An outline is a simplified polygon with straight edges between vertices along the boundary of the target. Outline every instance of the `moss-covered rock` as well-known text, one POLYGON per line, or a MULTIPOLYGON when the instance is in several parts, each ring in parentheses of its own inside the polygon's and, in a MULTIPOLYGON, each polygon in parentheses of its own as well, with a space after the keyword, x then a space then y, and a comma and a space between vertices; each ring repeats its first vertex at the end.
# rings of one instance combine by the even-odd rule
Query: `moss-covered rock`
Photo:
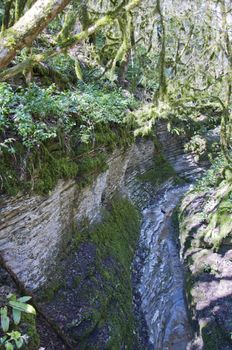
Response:
POLYGON ((24 347, 25 350, 34 350, 39 349, 40 342, 40 338, 36 327, 36 320, 34 316, 29 314, 23 314, 21 323, 20 328, 25 330, 25 332, 29 338, 28 339, 28 343, 24 347))
POLYGON ((117 349, 125 348, 132 350, 138 345, 135 333, 135 322, 133 312, 131 278, 130 268, 132 261, 140 226, 140 218, 137 210, 127 199, 115 198, 104 213, 102 223, 75 234, 64 259, 60 264, 59 272, 53 275, 53 284, 56 279, 56 288, 60 284, 53 295, 52 299, 44 299, 43 304, 49 317, 59 326, 63 329, 66 335, 72 342, 74 347, 78 345, 78 349, 111 349, 117 349))
POLYGON ((165 181, 173 177, 177 178, 175 171, 169 162, 165 159, 164 155, 160 152, 161 153, 156 154, 154 160, 154 164, 153 168, 149 170, 140 176, 139 179, 142 181, 149 182, 155 185, 156 186, 158 186, 165 181))
POLYGON ((179 212, 180 234, 182 257, 186 266, 186 291, 189 305, 198 335, 202 339, 205 350, 219 350, 230 349, 232 346, 231 336, 232 328, 232 317, 231 313, 232 303, 232 289, 231 285, 232 273, 232 243, 231 239, 232 235, 232 224, 231 220, 232 210, 232 202, 231 200, 232 188, 231 178, 227 175, 219 181, 212 174, 212 170, 209 170, 209 174, 192 190, 186 195, 181 204, 179 212))

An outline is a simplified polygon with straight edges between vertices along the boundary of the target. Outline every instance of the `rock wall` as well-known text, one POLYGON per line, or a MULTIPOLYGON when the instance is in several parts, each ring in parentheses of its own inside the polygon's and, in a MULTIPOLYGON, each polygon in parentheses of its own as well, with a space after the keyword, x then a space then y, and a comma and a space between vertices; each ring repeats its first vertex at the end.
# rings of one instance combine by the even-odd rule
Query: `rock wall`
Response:
POLYGON ((153 167, 154 149, 153 142, 141 140, 134 144, 124 153, 117 149, 108 160, 108 170, 98 175, 90 186, 80 189, 75 181, 60 181, 56 187, 49 196, 39 196, 19 195, 15 197, 0 196, 0 251, 6 262, 28 289, 35 290, 46 282, 48 271, 51 271, 58 255, 63 246, 68 240, 73 229, 80 226, 87 219, 90 224, 100 219, 102 206, 110 200, 113 194, 118 191, 136 201, 142 207, 152 191, 145 191, 145 198, 141 198, 139 195, 142 184, 135 177, 153 167))
MULTIPOLYGON (((87 224, 94 224, 101 220, 103 209, 117 192, 128 198, 139 207, 143 215, 144 222, 140 239, 147 241, 147 250, 151 249, 151 258, 146 261, 141 271, 142 277, 139 291, 142 301, 141 305, 149 335, 150 344, 159 348, 184 349, 190 337, 190 333, 184 301, 182 273, 178 258, 178 251, 169 220, 160 210, 159 205, 164 206, 169 216, 177 203, 181 190, 165 201, 159 195, 163 196, 162 188, 157 192, 158 188, 147 180, 141 181, 141 175, 157 166, 153 159, 162 151, 154 146, 153 141, 140 139, 126 151, 115 150, 108 160, 108 167, 106 171, 97 175, 92 184, 81 189, 75 181, 60 181, 54 190, 47 196, 39 196, 19 195, 13 198, 4 196, 0 197, 0 251, 6 262, 28 289, 35 291, 39 298, 40 291, 50 291, 53 295, 42 297, 42 305, 53 322, 62 328, 65 322, 65 334, 72 337, 74 342, 83 342, 83 348, 90 349, 92 343, 94 349, 102 349, 112 336, 111 330, 115 330, 115 338, 120 324, 119 340, 115 340, 115 344, 123 344, 124 334, 128 332, 119 321, 125 324, 131 314, 131 290, 125 301, 125 290, 129 290, 130 278, 127 268, 118 267, 117 259, 104 256, 104 238, 95 237, 96 243, 85 237, 83 241, 78 241, 77 236, 82 239, 80 234, 72 235, 87 224), (73 246, 69 243, 75 239, 80 243, 72 255, 61 253, 73 246), (146 212, 149 204, 156 200, 158 204, 157 212, 146 212), (62 300, 66 300, 64 309, 62 300), (103 271, 99 271, 99 263, 103 271), (122 289, 117 291, 116 285, 122 289), (104 328, 101 324, 104 319, 104 328), (99 259, 99 251, 102 255, 99 259), (127 307, 121 307, 127 303, 127 307), (95 300, 95 305, 91 304, 95 300)), ((163 152, 176 171, 178 175, 192 179, 202 173, 203 169, 196 163, 191 155, 184 154, 183 149, 184 140, 178 141, 176 137, 169 135, 165 125, 161 124, 157 128, 157 135, 163 152)), ((137 236, 119 248, 118 241, 108 243, 109 247, 121 251, 126 245, 129 251, 134 251, 131 246, 137 240, 137 236)), ((129 229, 130 225, 129 219, 124 227, 129 229)), ((116 221, 122 235, 120 223, 116 221)), ((111 225, 108 233, 112 233, 111 225)), ((93 238, 93 231, 89 237, 93 238)), ((129 236, 125 232, 125 239, 129 236)))
POLYGON ((197 162, 194 157, 193 153, 184 153, 184 146, 187 141, 186 137, 177 136, 172 134, 168 132, 167 128, 167 124, 163 122, 159 122, 156 129, 157 135, 160 142, 162 146, 165 156, 168 161, 172 166, 178 175, 191 181, 193 181, 201 175, 205 171, 205 167, 208 166, 208 162, 197 162))
POLYGON ((232 326, 232 318, 231 314, 232 302, 232 225, 231 217, 232 212, 232 177, 225 179, 215 186, 204 190, 194 189, 187 194, 183 200, 180 209, 180 226, 181 256, 186 268, 186 290, 195 330, 195 339, 192 345, 191 349, 200 350, 227 350, 232 349, 232 342, 231 338, 232 326))
MULTIPOLYGON (((113 194, 117 191, 130 198, 140 209, 144 208, 150 199, 155 193, 154 185, 148 182, 144 183, 137 179, 137 175, 141 175, 154 167, 155 148, 153 141, 141 139, 134 143, 125 153, 117 149, 108 159, 108 170, 98 175, 91 185, 81 189, 75 181, 60 181, 54 190, 47 196, 39 196, 19 195, 15 197, 0 196, 0 251, 3 255, 6 262, 28 288, 35 289, 46 282, 47 271, 52 269, 59 251, 68 240, 73 229, 82 225, 82 222, 88 220, 89 224, 100 220, 102 207, 110 200, 113 194)), ((172 164, 178 175, 194 178, 202 173, 203 169, 194 161, 193 156, 184 154, 183 148, 184 141, 168 133, 165 123, 159 123, 157 127, 157 135, 167 160, 172 164)))

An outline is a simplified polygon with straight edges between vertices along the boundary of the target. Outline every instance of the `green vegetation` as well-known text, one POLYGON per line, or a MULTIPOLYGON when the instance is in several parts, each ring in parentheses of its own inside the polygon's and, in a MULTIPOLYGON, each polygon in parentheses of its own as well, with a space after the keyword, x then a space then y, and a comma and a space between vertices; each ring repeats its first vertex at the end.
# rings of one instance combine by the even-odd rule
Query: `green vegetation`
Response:
POLYGON ((205 176, 197 182, 196 186, 192 192, 194 196, 200 193, 205 193, 208 202, 203 211, 202 216, 205 220, 207 224, 198 236, 198 238, 201 242, 200 245, 205 244, 211 246, 215 249, 218 250, 225 239, 229 238, 231 234, 232 197, 232 174, 231 170, 227 165, 226 159, 221 154, 213 163, 212 167, 207 172, 205 176), (210 203, 212 203, 213 209, 210 209, 210 203))
MULTIPOLYGON (((104 156, 118 146, 127 146, 133 138, 133 133, 144 136, 153 133, 153 127, 159 118, 165 120, 170 133, 191 138, 185 149, 195 152, 196 160, 210 158, 204 135, 208 130, 221 124, 221 148, 230 167, 231 124, 231 47, 226 34, 216 35, 211 26, 215 13, 221 13, 221 17, 216 19, 216 27, 225 33, 229 32, 228 5, 225 0, 217 4, 210 0, 207 6, 187 2, 183 8, 180 3, 160 4, 160 0, 147 4, 138 0, 132 0, 125 4, 106 0, 97 3, 89 0, 61 4, 59 12, 65 7, 63 13, 51 15, 55 9, 54 0, 43 3, 44 11, 38 13, 47 27, 42 31, 35 22, 32 31, 39 29, 36 38, 30 45, 33 34, 21 24, 24 38, 16 37, 15 25, 24 14, 27 19, 28 9, 33 10, 32 0, 0 2, 0 16, 2 23, 2 38, 11 38, 11 45, 7 50, 4 42, 0 40, 0 47, 3 51, 2 66, 11 65, 0 73, 0 127, 0 191, 13 195, 21 191, 45 194, 52 190, 59 179, 75 178, 80 186, 89 182, 95 174, 106 167, 104 156), (53 20, 49 21, 45 14, 49 12, 53 20), (8 50, 12 51, 12 56, 6 57, 8 50), (225 62, 219 62, 225 53, 225 62), (163 15, 165 5, 169 10, 163 15), (17 41, 19 50, 15 48, 17 41), (222 72, 217 71, 222 66, 222 72), (135 95, 141 102, 136 101, 135 95)), ((151 174, 147 174, 148 178, 156 178, 151 174)), ((167 167, 162 173, 171 171, 167 167)))
MULTIPOLYGON (((47 195, 52 191, 60 179, 74 181, 80 187, 87 185, 100 173, 106 170, 108 157, 116 148, 124 150, 133 142, 136 136, 153 137, 155 124, 161 120, 167 124, 168 131, 186 142, 185 151, 193 153, 196 161, 212 160, 219 154, 212 167, 189 195, 189 202, 181 209, 180 220, 184 218, 189 206, 201 194, 208 202, 181 223, 182 241, 185 250, 199 248, 218 250, 226 239, 231 243, 231 205, 232 87, 231 4, 228 0, 198 2, 194 1, 108 0, 95 1, 91 0, 76 1, 62 0, 26 0, 6 1, 0 0, 0 157, 0 193, 14 196, 20 193, 47 195), (220 139, 209 145, 206 136, 210 129, 217 129, 220 125, 220 139)), ((76 330, 75 336, 87 350, 95 347, 88 342, 87 335, 109 323, 113 333, 109 343, 109 349, 133 348, 133 320, 131 308, 130 265, 139 224, 136 211, 126 201, 117 200, 105 214, 104 222, 90 232, 81 233, 76 241, 76 249, 84 242, 91 242, 97 249, 97 269, 105 289, 104 294, 96 272, 92 267, 86 277, 97 289, 89 291, 84 285, 82 292, 90 296, 93 304, 98 300, 102 311, 85 311, 83 318, 73 320, 76 328, 85 321, 85 330, 76 330), (103 266, 102 261, 111 256, 115 266, 103 266)), ((172 167, 158 149, 153 168, 140 176, 139 180, 149 182, 156 186, 171 178, 179 181, 172 167)), ((54 280, 47 297, 52 298, 62 284, 54 280)), ((12 339, 6 338, 3 342, 21 345, 20 335, 15 333, 12 339)), ((82 282, 78 275, 72 285, 77 289, 82 282)), ((4 309, 2 317, 7 318, 4 309)))
POLYGON ((8 301, 7 306, 3 306, 0 311, 1 317, 1 327, 0 331, 1 335, 0 342, 0 349, 13 350, 22 348, 26 346, 29 349, 33 349, 33 345, 38 347, 39 343, 39 339, 36 331, 35 324, 35 316, 36 312, 32 305, 26 303, 31 299, 31 297, 25 296, 18 298, 13 294, 8 295, 8 301), (30 316, 25 316, 26 313, 30 316), (22 334, 22 331, 27 333, 22 334))
POLYGON ((139 179, 142 181, 149 182, 155 185, 156 186, 158 186, 167 180, 171 178, 176 178, 176 174, 174 170, 170 164, 160 152, 159 154, 155 155, 154 159, 153 168, 149 170, 140 176, 139 175, 139 179))
POLYGON ((25 89, 19 87, 15 91, 10 85, 0 84, 0 92, 3 97, 0 103, 0 147, 1 157, 0 161, 1 177, 1 189, 10 194, 15 194, 20 190, 33 190, 38 193, 48 193, 55 185, 58 179, 65 179, 79 177, 81 184, 83 175, 88 182, 88 177, 105 168, 105 155, 117 146, 122 147, 128 145, 134 137, 129 126, 124 124, 123 119, 127 108, 135 108, 136 102, 132 96, 125 97, 121 90, 112 85, 106 85, 102 86, 81 84, 79 92, 59 92, 54 85, 44 89, 34 84, 25 89))
POLYGON ((90 239, 98 246, 98 254, 102 257, 112 254, 114 257, 121 265, 124 269, 124 272, 129 274, 128 267, 130 266, 133 256, 139 229, 139 214, 132 204, 125 199, 117 199, 112 202, 110 209, 105 214, 105 218, 101 224, 94 228, 93 232, 90 232, 90 239))
POLYGON ((135 337, 133 332, 135 326, 133 313, 132 300, 131 275, 130 268, 134 254, 136 244, 139 233, 140 223, 138 212, 126 199, 118 199, 113 202, 109 212, 105 212, 105 221, 90 233, 90 239, 96 244, 100 270, 107 282, 108 288, 108 292, 115 301, 107 311, 105 316, 111 324, 112 333, 111 338, 106 349, 116 349, 121 348, 122 344, 126 345, 128 349, 132 349, 135 341, 135 337), (118 268, 108 270, 101 267, 101 263, 107 256, 111 256, 115 259, 115 263, 118 268))
POLYGON ((231 171, 224 156, 220 155, 213 163, 211 167, 202 178, 198 180, 195 186, 186 197, 189 203, 194 202, 198 198, 205 197, 204 206, 199 211, 195 211, 186 217, 185 216, 185 210, 187 210, 188 205, 184 204, 181 209, 179 218, 181 222, 181 240, 187 250, 191 244, 194 247, 210 247, 216 250, 218 250, 225 239, 230 239, 231 233, 232 196, 232 180, 231 171), (186 219, 183 221, 183 216, 186 219))
MULTIPOLYGON (((131 270, 131 265, 140 228, 140 219, 138 211, 128 200, 121 198, 115 198, 107 209, 103 214, 103 218, 101 223, 77 233, 73 237, 72 242, 64 253, 62 260, 58 265, 59 267, 46 289, 41 291, 40 296, 40 301, 44 303, 50 303, 53 299, 55 294, 59 293, 59 297, 62 298, 62 290, 65 296, 66 288, 75 295, 77 302, 81 300, 85 306, 80 311, 77 317, 75 310, 72 314, 73 318, 69 324, 64 325, 66 331, 77 343, 79 348, 84 350, 97 349, 101 349, 101 341, 93 336, 105 328, 109 331, 109 338, 107 342, 106 349, 118 349, 122 346, 126 346, 130 350, 138 343, 134 333, 135 329, 135 324, 132 301, 131 270), (93 263, 86 269, 81 260, 75 261, 76 270, 66 278, 63 277, 66 269, 64 263, 66 258, 74 257, 80 251, 90 254, 85 245, 91 246, 91 250, 92 258, 97 253, 93 263), (70 291, 70 277, 72 281, 72 287, 70 291), (67 288, 66 283, 69 283, 67 288)), ((67 310, 70 306, 67 301, 63 307, 63 313, 67 303, 67 310)), ((71 306, 75 309, 75 304, 71 306)))
MULTIPOLYGON (((91 254, 87 249, 91 249, 92 259, 96 255, 92 264, 84 266, 81 260, 75 261, 76 270, 72 272, 73 278, 71 274, 65 278, 63 274, 65 269, 64 260, 59 263, 60 270, 57 274, 57 281, 55 282, 55 275, 49 286, 41 295, 43 302, 49 302, 54 295, 49 292, 61 293, 61 289, 65 293, 67 279, 69 284, 68 290, 75 295, 77 302, 81 300, 84 306, 77 315, 75 311, 73 313, 73 320, 68 324, 64 325, 65 331, 75 339, 80 349, 101 349, 101 339, 94 338, 97 333, 106 328, 109 333, 109 338, 106 343, 106 349, 118 349, 125 345, 130 350, 132 350, 137 343, 136 335, 134 334, 135 328, 132 300, 131 271, 131 265, 140 228, 140 219, 138 211, 128 200, 121 198, 115 198, 104 213, 102 222, 81 232, 77 232, 74 236, 71 244, 65 254, 66 256, 74 258, 79 251, 91 254), (72 288, 70 291, 70 277, 72 281, 72 288)), ((71 305, 67 304, 67 310, 71 305)))

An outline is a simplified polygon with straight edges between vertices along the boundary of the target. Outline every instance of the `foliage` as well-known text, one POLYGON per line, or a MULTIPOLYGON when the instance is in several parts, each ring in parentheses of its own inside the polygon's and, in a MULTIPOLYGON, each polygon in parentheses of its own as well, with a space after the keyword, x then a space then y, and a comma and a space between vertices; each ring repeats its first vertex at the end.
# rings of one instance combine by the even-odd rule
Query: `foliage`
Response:
POLYGON ((204 155, 206 151, 207 143, 205 139, 199 135, 194 135, 190 140, 185 146, 185 150, 186 152, 190 152, 193 154, 194 154, 195 161, 199 161, 200 158, 204 155))
POLYGON ((202 133, 217 126, 220 122, 220 117, 222 112, 222 108, 219 102, 217 101, 208 94, 194 94, 190 91, 172 90, 167 97, 165 101, 158 101, 155 105, 152 103, 143 105, 140 109, 133 111, 126 116, 126 120, 130 121, 136 129, 134 134, 144 136, 152 132, 152 129, 155 123, 159 120, 163 120, 167 122, 168 131, 181 137, 186 136, 190 137, 198 133, 202 133))
POLYGON ((130 127, 124 125, 124 117, 127 110, 135 108, 137 104, 136 100, 129 94, 125 94, 123 90, 117 88, 112 84, 102 86, 97 84, 93 85, 80 84, 79 91, 58 91, 54 85, 44 88, 34 84, 25 89, 19 87, 15 90, 9 85, 2 83, 0 87, 0 93, 3 98, 0 101, 0 151, 2 156, 0 162, 2 188, 12 194, 18 191, 17 179, 20 175, 19 170, 25 174, 22 178, 21 182, 24 188, 28 187, 30 179, 36 179, 33 189, 40 193, 48 193, 54 186, 59 178, 74 178, 78 173, 80 167, 79 175, 83 174, 88 168, 90 172, 94 169, 100 169, 98 161, 93 159, 94 153, 81 162, 81 154, 90 152, 100 146, 113 149, 116 144, 120 144, 123 138, 118 138, 117 134, 123 134, 128 130, 127 136, 130 141, 130 127), (74 160, 78 154, 78 161, 74 160), (49 150, 54 147, 54 152, 49 150))
POLYGON ((0 311, 1 317, 1 332, 2 334, 0 340, 0 348, 8 350, 20 349, 24 345, 28 343, 28 335, 22 335, 18 327, 19 327, 21 321, 21 317, 22 313, 31 314, 35 316, 36 312, 33 306, 27 303, 32 297, 25 296, 18 298, 13 294, 8 295, 8 306, 1 307, 0 311))
MULTIPOLYGON (((36 44, 30 50, 26 49, 17 56, 15 62, 24 62, 35 54, 42 54, 43 67, 47 65, 53 70, 46 70, 47 85, 52 81, 57 72, 68 79, 66 86, 75 89, 72 78, 78 70, 78 79, 83 80, 84 84, 80 83, 78 87, 82 93, 71 91, 53 91, 53 87, 38 91, 33 96, 33 88, 26 88, 26 93, 17 90, 18 100, 11 96, 18 109, 14 118, 15 126, 22 142, 28 147, 39 147, 41 142, 56 139, 65 129, 80 126, 79 134, 82 142, 94 142, 95 123, 120 123, 126 109, 134 109, 134 102, 122 97, 117 89, 111 86, 108 95, 109 80, 113 80, 138 95, 146 105, 131 117, 139 135, 149 134, 156 120, 161 118, 167 120, 169 131, 178 135, 194 136, 198 132, 222 123, 221 142, 224 153, 230 148, 231 134, 231 50, 231 30, 229 2, 225 0, 218 2, 210 0, 206 4, 188 1, 183 4, 180 0, 173 1, 165 0, 160 6, 160 1, 131 1, 125 8, 116 2, 105 0, 99 2, 87 0, 81 3, 72 2, 63 13, 56 17, 36 40, 36 44), (81 43, 66 52, 57 48, 72 45, 79 36, 81 43), (71 117, 69 113, 81 116, 83 125, 71 117), (88 34, 86 28, 94 23, 97 30, 88 34), (96 81, 101 82, 101 86, 96 88, 96 81), (127 6, 134 9, 128 12, 127 6), (40 118, 35 117, 39 110, 40 118), (48 121, 49 112, 52 118, 48 121), (206 119, 202 123, 202 115, 206 119), (95 84, 89 83, 95 79, 95 84), (43 114, 47 114, 44 121, 43 114), (162 88, 164 93, 160 95, 162 88)), ((14 153, 14 137, 9 136, 0 141, 0 149, 14 153)), ((17 7, 12 1, 8 26, 12 27, 16 19, 17 7)), ((30 81, 39 77, 33 75, 38 68, 35 63, 34 72, 31 67, 24 69, 23 74, 28 83, 27 73, 32 70, 30 81)), ((32 5, 25 1, 19 17, 32 5)), ((2 5, 6 17, 7 4, 2 5)), ((7 108, 7 96, 3 108, 7 108)), ((0 123, 7 124, 1 119, 0 123)))
MULTIPOLYGON (((47 140, 56 138, 60 130, 64 132, 70 132, 74 126, 79 125, 81 129, 81 140, 87 142, 95 124, 102 123, 106 124, 112 122, 119 124, 123 122, 123 118, 127 109, 133 109, 136 105, 135 99, 130 95, 125 97, 122 91, 114 88, 89 85, 82 85, 79 92, 76 91, 58 92, 53 84, 48 88, 41 88, 34 84, 25 89, 19 87, 15 92, 11 86, 4 84, 0 84, 0 93, 1 97, 0 108, 0 130, 3 135, 14 132, 15 138, 21 139, 23 144, 27 147, 40 146, 41 143, 47 140)), ((7 138, 1 146, 3 152, 3 148, 10 149, 14 140, 13 138, 7 138)))
POLYGON ((217 188, 220 183, 223 179, 224 178, 224 174, 227 164, 226 160, 223 154, 219 154, 217 158, 216 159, 212 161, 212 165, 211 166, 204 175, 204 176, 197 181, 195 186, 195 190, 198 191, 203 191, 208 189, 217 188))

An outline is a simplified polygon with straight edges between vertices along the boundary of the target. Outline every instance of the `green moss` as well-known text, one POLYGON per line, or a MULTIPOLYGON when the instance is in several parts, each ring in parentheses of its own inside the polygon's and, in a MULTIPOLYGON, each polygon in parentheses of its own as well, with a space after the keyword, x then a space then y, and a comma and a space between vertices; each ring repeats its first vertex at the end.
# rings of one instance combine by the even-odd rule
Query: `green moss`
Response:
POLYGON ((185 281, 185 290, 189 305, 194 306, 194 301, 192 293, 194 286, 194 278, 189 270, 187 272, 186 270, 185 281))
POLYGON ((204 350, 217 350, 221 349, 225 337, 221 331, 218 325, 214 322, 208 322, 210 323, 205 322, 201 327, 200 332, 203 340, 204 346, 204 350))
POLYGON ((40 168, 38 174, 38 180, 35 184, 34 189, 36 193, 41 194, 46 194, 53 189, 59 179, 69 179, 73 178, 77 175, 78 171, 78 165, 74 162, 67 158, 56 159, 51 157, 50 159, 43 163, 40 168))
POLYGON ((131 350, 134 339, 133 331, 135 323, 133 314, 132 303, 132 295, 130 266, 132 262, 135 247, 139 232, 140 220, 137 210, 126 200, 120 199, 113 202, 109 212, 105 215, 105 222, 101 224, 91 234, 92 240, 96 243, 98 255, 101 260, 108 255, 112 255, 119 264, 119 271, 108 271, 108 275, 105 270, 102 273, 109 282, 108 286, 109 292, 114 301, 111 305, 111 308, 107 309, 108 314, 106 318, 110 320, 112 333, 106 349, 118 349, 125 345, 131 350))
POLYGON ((11 167, 11 163, 8 163, 2 159, 0 161, 0 189, 4 189, 5 192, 10 195, 15 195, 19 192, 20 188, 16 171, 11 167))
POLYGON ((28 344, 22 349, 29 350, 34 350, 39 348, 40 342, 40 338, 36 328, 36 320, 34 316, 29 314, 24 314, 26 313, 22 314, 22 320, 20 325, 20 329, 22 327, 23 331, 24 329, 26 333, 29 337, 29 341, 28 344))
POLYGON ((26 176, 22 181, 20 178, 21 169, 26 165, 21 163, 25 156, 26 150, 20 142, 15 145, 16 151, 16 156, 12 156, 5 154, 1 157, 0 164, 0 188, 6 193, 10 195, 15 195, 20 191, 25 192, 29 192, 33 191, 38 194, 47 194, 56 186, 58 179, 68 179, 77 178, 77 183, 81 186, 91 183, 97 175, 107 169, 107 155, 117 147, 122 148, 126 148, 133 140, 133 135, 127 128, 119 127, 112 128, 108 125, 98 125, 96 132, 94 145, 81 143, 75 150, 75 143, 73 140, 72 150, 70 154, 66 154, 66 152, 60 149, 60 145, 56 142, 52 142, 38 152, 32 153, 27 161, 26 167, 24 171, 26 176))
MULTIPOLYGON (((85 283, 82 282, 79 298, 88 296, 92 300, 91 313, 87 318, 86 325, 88 332, 98 329, 100 333, 102 328, 106 328, 110 330, 110 336, 105 349, 119 349, 125 346, 130 350, 134 349, 136 343, 134 331, 135 327, 135 322, 133 313, 132 298, 131 275, 130 269, 139 232, 140 224, 140 218, 137 210, 128 200, 120 198, 116 198, 105 212, 103 222, 88 231, 80 232, 76 235, 72 249, 76 251, 83 242, 91 242, 95 245, 97 255, 96 257, 95 270, 84 277, 93 282, 95 287, 91 290, 85 288, 85 283)), ((97 343, 92 344, 90 338, 78 335, 78 346, 82 349, 102 349, 97 343)), ((80 278, 78 278, 77 285, 81 283, 80 278)))
MULTIPOLYGON (((54 297, 54 296, 60 289, 65 287, 64 282, 62 279, 56 278, 54 275, 53 278, 51 276, 47 283, 46 287, 39 291, 38 292, 37 297, 38 301, 46 302, 51 301, 54 297)), ((57 270, 62 270, 59 268, 57 268, 57 270)), ((62 272, 59 273, 62 274, 62 272)))
POLYGON ((139 180, 149 182, 157 186, 172 177, 176 177, 176 173, 172 167, 161 153, 160 153, 155 156, 154 160, 154 164, 153 168, 149 170, 140 176, 139 175, 139 180))
POLYGON ((79 169, 80 175, 84 175, 85 176, 89 174, 99 172, 105 169, 106 165, 106 155, 102 153, 100 153, 93 156, 95 157, 87 156, 80 160, 79 165, 79 169))
POLYGON ((73 281, 73 288, 78 288, 76 287, 80 284, 81 280, 81 277, 80 276, 76 276, 74 280, 73 281))

